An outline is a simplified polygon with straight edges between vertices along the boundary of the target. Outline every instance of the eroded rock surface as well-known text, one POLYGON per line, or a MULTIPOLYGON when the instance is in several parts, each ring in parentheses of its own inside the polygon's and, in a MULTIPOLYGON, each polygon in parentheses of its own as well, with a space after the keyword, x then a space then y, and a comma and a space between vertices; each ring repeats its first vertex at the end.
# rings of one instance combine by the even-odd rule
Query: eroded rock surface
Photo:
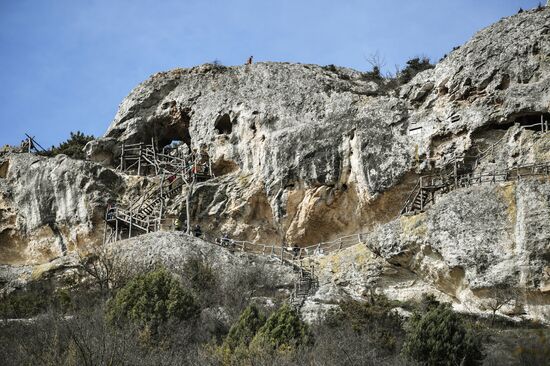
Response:
MULTIPOLYGON (((266 243, 308 245, 352 233, 369 232, 368 240, 362 245, 314 260, 319 269, 320 288, 304 305, 304 314, 311 319, 345 297, 361 298, 369 291, 377 291, 399 300, 413 299, 427 291, 467 311, 482 312, 486 301, 497 297, 502 288, 515 293, 514 300, 501 309, 504 313, 549 321, 550 183, 543 177, 460 189, 441 196, 422 214, 403 217, 397 216, 419 175, 437 173, 452 167, 451 160, 461 156, 484 156, 472 173, 487 174, 523 165, 550 161, 550 134, 540 130, 540 120, 550 120, 550 9, 510 16, 483 30, 431 69, 420 73, 407 84, 392 90, 388 82, 374 80, 367 74, 339 67, 280 63, 264 63, 233 67, 206 65, 156 74, 135 88, 122 103, 105 136, 87 145, 88 157, 97 163, 75 161, 64 157, 44 158, 23 154, 4 153, 0 158, 0 264, 43 264, 80 246, 99 244, 103 236, 102 219, 108 199, 130 202, 158 182, 153 178, 137 177, 115 172, 122 144, 154 141, 161 147, 177 139, 196 149, 207 148, 217 178, 198 184, 192 200, 192 217, 212 238, 228 231, 231 237, 266 243)), ((188 239, 169 233, 158 233, 123 241, 117 249, 129 262, 146 267, 157 261, 168 265, 191 253, 190 246, 177 244, 188 239)), ((263 263, 264 259, 229 255, 200 244, 192 250, 219 259, 220 270, 263 263)), ((165 206, 167 214, 176 217, 186 191, 165 206)), ((11 274, 2 266, 2 278, 19 278, 29 272, 20 266, 11 274)), ((269 273, 285 272, 273 262, 265 267, 269 273)))
POLYGON ((52 158, 46 158, 28 154, 9 154, 0 157, 0 165, 5 174, 0 175, 0 258, 2 264, 18 264, 43 263, 60 256, 83 244, 101 244, 103 237, 102 231, 104 212, 108 200, 114 198, 122 187, 122 180, 113 172, 94 163, 70 159, 63 155, 52 158))
POLYGON ((201 205, 199 211, 217 216, 216 229, 222 229, 244 239, 294 242, 308 244, 371 227, 394 218, 410 186, 410 172, 427 168, 424 157, 437 158, 434 166, 441 167, 455 154, 472 153, 476 138, 485 131, 498 131, 511 127, 514 122, 529 122, 548 112, 549 104, 550 10, 525 12, 502 20, 478 33, 471 41, 454 51, 433 69, 423 72, 398 90, 387 90, 386 84, 370 81, 367 75, 349 69, 311 65, 275 63, 260 63, 248 66, 228 67, 206 65, 156 74, 133 90, 123 102, 105 137, 88 145, 89 157, 108 164, 116 161, 122 143, 149 142, 153 137, 161 145, 177 140, 185 141, 193 148, 207 147, 219 174, 230 174, 201 205), (251 205, 260 215, 243 221, 240 212, 251 205), (235 189, 243 191, 235 196, 235 189))

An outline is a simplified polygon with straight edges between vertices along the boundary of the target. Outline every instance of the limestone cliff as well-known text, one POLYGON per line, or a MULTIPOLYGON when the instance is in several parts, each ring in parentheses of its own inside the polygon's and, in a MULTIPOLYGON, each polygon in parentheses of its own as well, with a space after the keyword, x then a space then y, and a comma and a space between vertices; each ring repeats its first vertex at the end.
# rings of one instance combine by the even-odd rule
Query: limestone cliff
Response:
POLYGON ((92 159, 115 165, 121 143, 146 142, 155 137, 161 146, 175 140, 184 141, 194 148, 206 147, 214 160, 218 175, 226 175, 200 192, 199 219, 211 230, 226 230, 239 237, 254 240, 286 241, 307 244, 368 228, 395 218, 409 188, 411 173, 425 169, 424 157, 437 158, 436 167, 444 166, 451 156, 476 148, 516 122, 538 117, 550 107, 550 39, 550 10, 524 13, 505 19, 478 33, 472 40, 449 55, 433 69, 422 73, 398 90, 387 90, 386 85, 369 81, 368 75, 342 68, 295 64, 265 63, 235 67, 208 65, 156 74, 133 90, 124 100, 104 137, 88 145, 88 153, 92 159), (208 218, 213 215, 218 219, 214 225, 208 218))
POLYGON ((42 263, 63 255, 87 243, 101 243, 103 235, 102 230, 105 206, 110 197, 116 197, 123 187, 117 174, 94 163, 74 160, 62 155, 52 158, 46 158, 24 153, 0 155, 0 263, 6 264, 42 263))
MULTIPOLYGON (((420 175, 445 172, 459 156, 479 156, 489 148, 492 155, 472 168, 471 174, 505 171, 517 166, 550 161, 550 134, 537 124, 550 118, 550 8, 508 17, 474 35, 473 39, 444 58, 435 68, 418 74, 407 84, 395 88, 387 81, 374 79, 368 74, 340 67, 279 63, 263 63, 233 67, 206 65, 155 74, 126 96, 105 135, 86 147, 90 162, 79 162, 60 156, 50 159, 21 154, 0 155, 0 260, 1 264, 42 263, 84 244, 102 243, 102 217, 108 201, 137 197, 156 180, 114 172, 123 144, 154 141, 161 147, 178 139, 194 149, 207 148, 216 178, 198 184, 192 200, 193 221, 214 237, 228 231, 233 238, 279 244, 286 242, 304 246, 352 233, 367 232, 365 243, 340 253, 314 259, 321 270, 319 292, 306 303, 305 309, 320 309, 346 296, 360 298, 366 289, 375 289, 398 299, 413 299, 423 292, 433 292, 470 311, 483 311, 483 302, 498 295, 499 288, 513 289, 518 296, 503 312, 549 321, 550 301, 550 183, 547 177, 529 178, 457 189, 441 196, 422 214, 399 217, 402 206, 420 175)), ((182 200, 168 202, 168 212, 175 215, 182 200)))

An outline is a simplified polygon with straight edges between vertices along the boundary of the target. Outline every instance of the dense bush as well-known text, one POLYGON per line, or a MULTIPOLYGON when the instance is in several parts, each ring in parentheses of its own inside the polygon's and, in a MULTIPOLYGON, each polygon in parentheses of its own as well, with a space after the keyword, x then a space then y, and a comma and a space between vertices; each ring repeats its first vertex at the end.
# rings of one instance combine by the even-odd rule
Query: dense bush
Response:
POLYGON ((539 366, 547 365, 550 358, 550 331, 547 329, 538 329, 537 331, 529 333, 527 336, 524 336, 516 341, 516 345, 513 349, 513 356, 514 360, 518 365, 527 366, 539 366))
POLYGON ((222 344, 232 351, 239 347, 248 347, 248 346, 258 331, 266 322, 266 317, 260 312, 256 306, 250 304, 243 312, 238 320, 230 329, 229 333, 222 344))
POLYGON ((31 291, 29 292, 13 293, 0 299, 0 318, 6 319, 11 318, 27 318, 35 316, 46 309, 48 304, 45 298, 41 294, 31 291))
POLYGON ((480 340, 471 332, 466 329, 458 315, 452 311, 448 304, 441 304, 432 308, 422 315, 415 313, 409 321, 406 341, 404 345, 404 351, 407 356, 416 361, 430 365, 462 365, 466 366, 471 365, 481 365, 483 358, 480 340))
POLYGON ((215 289, 217 284, 218 279, 216 277, 210 264, 200 258, 192 257, 185 261, 182 267, 182 274, 187 285, 195 291, 202 292, 215 289))
POLYGON ((287 304, 284 304, 268 318, 265 324, 259 329, 251 343, 251 347, 257 350, 291 350, 299 346, 307 344, 312 340, 308 326, 302 321, 297 311, 287 304))
POLYGON ((119 324, 127 320, 154 330, 160 325, 170 320, 185 320, 193 318, 198 314, 199 308, 194 298, 188 291, 184 290, 178 281, 166 270, 162 268, 139 276, 130 281, 116 293, 115 297, 109 301, 107 316, 110 322, 119 324))
POLYGON ((332 314, 327 320, 334 328, 341 323, 346 323, 350 325, 354 332, 359 333, 366 332, 369 336, 369 343, 371 346, 387 353, 393 353, 400 343, 403 333, 401 317, 393 310, 395 304, 387 300, 384 296, 378 295, 371 295, 368 302, 346 301, 340 304, 340 311, 332 314))
POLYGON ((414 76, 423 71, 434 68, 436 66, 431 63, 428 57, 424 57, 420 58, 416 56, 415 58, 408 60, 404 69, 403 69, 398 73, 397 77, 400 84, 405 84, 409 82, 414 76))
POLYGON ((96 138, 92 135, 86 135, 79 131, 75 132, 70 132, 70 138, 64 142, 63 142, 57 147, 53 146, 44 154, 48 156, 53 156, 63 154, 75 159, 85 159, 86 157, 85 153, 83 150, 86 144, 90 141, 94 140, 96 138))
POLYGON ((231 327, 221 346, 214 348, 215 359, 225 365, 242 364, 249 359, 250 354, 249 350, 249 346, 258 331, 266 323, 266 318, 255 305, 250 305, 244 310, 239 318, 231 327))

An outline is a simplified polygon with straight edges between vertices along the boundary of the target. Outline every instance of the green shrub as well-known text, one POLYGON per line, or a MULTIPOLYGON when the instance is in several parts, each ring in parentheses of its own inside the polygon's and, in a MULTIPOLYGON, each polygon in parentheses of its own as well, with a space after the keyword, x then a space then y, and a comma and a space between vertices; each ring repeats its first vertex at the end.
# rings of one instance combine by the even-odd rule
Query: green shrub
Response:
POLYGON ((249 349, 249 345, 258 331, 266 323, 266 317, 254 305, 250 305, 242 312, 239 318, 231 327, 221 346, 212 348, 215 359, 223 365, 245 364, 249 359, 250 354, 249 349))
POLYGON ((419 305, 422 313, 425 313, 433 309, 437 308, 440 304, 440 303, 433 294, 423 294, 422 298, 419 305))
POLYGON ((64 142, 63 142, 57 147, 52 146, 44 155, 51 156, 55 156, 60 154, 64 154, 72 158, 77 159, 85 159, 86 156, 83 150, 86 144, 90 141, 94 140, 96 138, 92 135, 86 135, 79 131, 75 132, 70 132, 70 138, 64 142))
POLYGON ((0 318, 27 318, 35 316, 46 310, 48 303, 45 297, 41 294, 34 292, 19 292, 8 295, 0 300, 0 318))
POLYGON ((169 320, 186 320, 194 317, 199 313, 199 308, 193 296, 181 287, 179 282, 166 270, 162 268, 139 276, 131 280, 122 288, 117 293, 108 303, 107 318, 111 323, 118 323, 122 321, 128 321, 154 329, 169 320))
POLYGON ((344 327, 349 325, 356 334, 367 333, 372 345, 381 351, 388 353, 394 352, 403 337, 402 321, 401 317, 392 309, 397 305, 381 295, 371 294, 367 302, 360 302, 352 300, 345 301, 340 303, 340 310, 329 313, 325 321, 325 325, 334 328, 344 327))
POLYGON ((371 71, 367 71, 362 73, 362 78, 367 81, 372 81, 379 82, 383 80, 384 78, 381 73, 380 67, 378 66, 373 66, 371 71))
POLYGON ((417 313, 414 314, 409 321, 409 327, 404 347, 404 352, 409 358, 428 365, 481 365, 483 358, 481 344, 480 340, 465 328, 457 314, 453 312, 448 304, 441 304, 429 310, 422 316, 417 313))
POLYGON ((416 57, 411 59, 406 62, 406 67, 398 73, 399 84, 405 84, 409 82, 414 76, 423 71, 434 68, 436 66, 431 63, 428 57, 424 57, 420 58, 416 57))
POLYGON ((227 347, 229 350, 233 351, 238 347, 243 346, 248 347, 248 346, 258 331, 266 322, 266 317, 253 305, 249 305, 243 312, 236 323, 231 327, 223 345, 227 347))
POLYGON ((189 284, 194 291, 201 292, 214 289, 217 283, 217 278, 213 271, 211 266, 203 260, 199 258, 193 257, 185 261, 182 267, 182 274, 189 284))
POLYGON ((251 343, 252 348, 258 350, 290 350, 302 345, 305 345, 311 342, 311 336, 307 325, 301 319, 297 311, 292 308, 287 304, 285 304, 272 314, 263 326, 259 329, 251 343))

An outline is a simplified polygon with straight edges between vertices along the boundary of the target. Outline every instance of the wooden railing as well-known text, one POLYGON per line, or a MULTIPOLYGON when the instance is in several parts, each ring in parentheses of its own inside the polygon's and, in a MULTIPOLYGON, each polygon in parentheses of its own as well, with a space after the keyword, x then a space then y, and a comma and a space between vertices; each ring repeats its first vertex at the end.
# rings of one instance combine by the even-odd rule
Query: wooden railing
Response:
POLYGON ((525 177, 542 176, 550 176, 550 162, 531 164, 522 165, 503 171, 494 171, 491 173, 482 173, 476 174, 470 173, 458 175, 440 176, 433 175, 420 177, 417 184, 413 189, 406 200, 401 213, 402 214, 408 213, 413 211, 416 197, 424 191, 429 192, 433 195, 437 191, 445 190, 446 193, 456 189, 480 184, 504 182, 518 180, 525 177))
POLYGON ((344 236, 334 240, 326 242, 322 242, 304 247, 288 247, 271 244, 264 244, 238 240, 228 239, 217 240, 216 244, 235 250, 256 254, 266 255, 289 261, 298 260, 334 252, 351 247, 362 242, 365 237, 366 233, 356 234, 344 236))

